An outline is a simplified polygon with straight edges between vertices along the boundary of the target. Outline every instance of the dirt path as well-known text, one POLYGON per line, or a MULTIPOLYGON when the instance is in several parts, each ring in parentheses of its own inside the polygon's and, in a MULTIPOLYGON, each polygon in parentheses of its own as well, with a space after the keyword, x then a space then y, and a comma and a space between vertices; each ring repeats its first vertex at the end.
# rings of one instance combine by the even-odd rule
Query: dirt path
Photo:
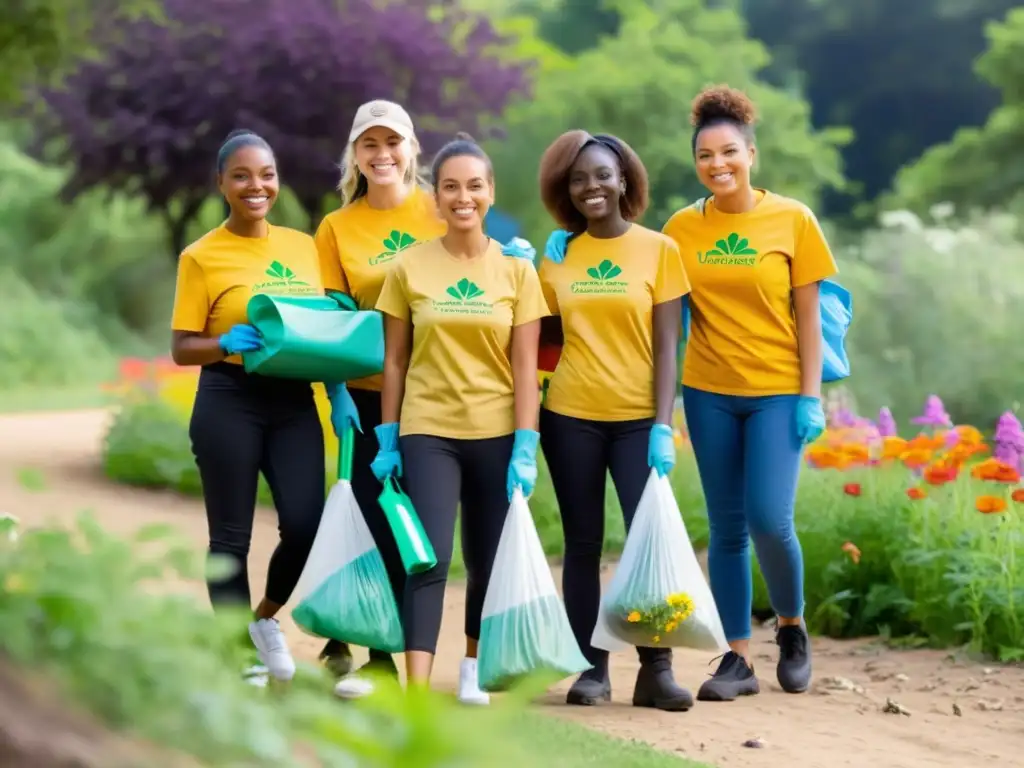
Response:
MULTIPOLYGON (((764 691, 761 696, 731 704, 700 704, 688 714, 670 714, 634 709, 629 705, 636 665, 632 654, 619 654, 613 661, 614 704, 589 710, 563 706, 566 683, 550 693, 540 705, 552 713, 620 737, 638 740, 721 767, 791 768, 795 760, 809 767, 960 768, 999 762, 1015 764, 1024 752, 1024 670, 978 665, 938 651, 894 652, 874 643, 815 640, 816 689, 805 696, 786 696, 774 681, 774 647, 769 629, 758 629, 754 640, 764 691), (907 708, 911 717, 882 712, 888 696, 907 708), (743 748, 744 741, 762 738, 764 749, 743 748), (963 716, 952 714, 955 702, 963 716)), ((201 504, 194 500, 112 486, 99 475, 98 451, 107 418, 103 411, 0 417, 0 510, 18 515, 26 526, 54 520, 69 523, 82 510, 91 508, 108 530, 127 533, 148 522, 171 523, 202 548, 207 533, 201 504), (40 491, 24 488, 18 478, 37 477, 46 483, 40 491)), ((453 689, 462 650, 461 623, 464 596, 460 584, 449 588, 437 666, 437 687, 453 689)), ((259 510, 252 551, 255 576, 264 569, 276 539, 273 510, 259 510)), ((710 671, 706 653, 683 651, 676 654, 677 679, 695 689, 710 671)), ((297 655, 313 659, 320 645, 283 619, 297 655)))

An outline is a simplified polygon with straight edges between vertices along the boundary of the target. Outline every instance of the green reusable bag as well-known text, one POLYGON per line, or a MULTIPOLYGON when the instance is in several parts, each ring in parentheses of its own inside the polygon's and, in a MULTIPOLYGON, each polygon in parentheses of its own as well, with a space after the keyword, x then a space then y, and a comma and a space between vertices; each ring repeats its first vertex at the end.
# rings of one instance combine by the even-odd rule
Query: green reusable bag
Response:
POLYGON ((383 368, 384 347, 382 315, 375 311, 353 311, 342 305, 341 299, 328 296, 294 296, 259 294, 252 296, 247 306, 248 320, 262 335, 264 346, 258 351, 242 354, 245 371, 260 375, 317 382, 337 382, 353 380, 380 373, 383 368))
POLYGON ((390 525, 405 569, 408 574, 420 573, 432 569, 437 563, 436 554, 428 538, 408 496, 400 489, 393 478, 388 478, 384 483, 384 488, 379 498, 379 503, 390 525))

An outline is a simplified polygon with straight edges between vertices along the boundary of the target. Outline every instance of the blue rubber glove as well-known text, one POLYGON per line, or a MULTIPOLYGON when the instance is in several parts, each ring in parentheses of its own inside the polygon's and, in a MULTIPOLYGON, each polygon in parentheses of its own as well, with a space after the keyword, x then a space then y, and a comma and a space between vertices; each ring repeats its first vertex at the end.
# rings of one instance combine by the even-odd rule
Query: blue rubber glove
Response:
POLYGON ((526 259, 534 262, 536 251, 530 242, 522 238, 514 237, 509 242, 502 246, 502 254, 506 256, 526 259))
POLYGON ((219 338, 219 344, 222 350, 229 356, 247 352, 257 351, 263 347, 263 342, 259 333, 253 326, 246 324, 240 324, 233 327, 219 338))
POLYGON ((555 263, 562 263, 566 256, 568 241, 570 234, 567 230, 554 230, 549 237, 545 246, 544 257, 555 263))
POLYGON ((379 482, 383 483, 388 477, 402 477, 402 461, 399 449, 399 426, 397 422, 380 424, 374 430, 379 442, 379 451, 370 466, 373 473, 379 482))
POLYGON ((800 396, 798 400, 795 415, 795 423, 797 435, 802 444, 806 445, 816 440, 824 431, 826 427, 826 421, 820 398, 808 396, 800 396))
POLYGON ((333 384, 325 382, 325 387, 331 406, 331 423, 337 437, 342 438, 350 426, 362 434, 362 429, 358 410, 349 392, 345 383, 333 384))
POLYGON ((682 339, 684 342, 688 340, 690 329, 691 318, 690 307, 690 295, 682 296, 681 306, 682 306, 681 314, 682 318, 682 339))
POLYGON ((519 487, 525 497, 529 498, 533 491, 536 484, 538 474, 536 460, 536 456, 539 439, 539 433, 533 430, 519 429, 514 432, 514 442, 512 455, 508 469, 507 478, 507 492, 510 502, 515 488, 519 487))
POLYGON ((659 477, 664 477, 672 470, 676 461, 676 452, 673 428, 669 425, 657 423, 652 426, 649 437, 648 456, 648 466, 657 471, 659 477))

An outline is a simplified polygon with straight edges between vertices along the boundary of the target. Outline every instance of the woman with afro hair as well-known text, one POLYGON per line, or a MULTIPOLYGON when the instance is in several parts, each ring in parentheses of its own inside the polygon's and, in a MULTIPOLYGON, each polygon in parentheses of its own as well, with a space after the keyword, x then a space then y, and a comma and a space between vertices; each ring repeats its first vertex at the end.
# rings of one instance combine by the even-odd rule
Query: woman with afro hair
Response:
POLYGON ((690 316, 682 383, 685 414, 703 488, 710 522, 709 577, 730 647, 714 675, 700 687, 699 701, 726 701, 760 692, 750 655, 752 580, 749 541, 753 542, 777 618, 776 640, 780 650, 776 677, 785 692, 806 692, 812 678, 809 640, 802 618, 804 608, 802 551, 794 529, 794 501, 803 447, 820 435, 826 425, 820 395, 823 361, 819 285, 838 269, 814 214, 804 204, 750 184, 755 158, 755 107, 744 93, 721 85, 705 90, 694 99, 692 149, 698 178, 711 194, 674 214, 662 231, 678 243, 693 290, 683 308, 690 316))

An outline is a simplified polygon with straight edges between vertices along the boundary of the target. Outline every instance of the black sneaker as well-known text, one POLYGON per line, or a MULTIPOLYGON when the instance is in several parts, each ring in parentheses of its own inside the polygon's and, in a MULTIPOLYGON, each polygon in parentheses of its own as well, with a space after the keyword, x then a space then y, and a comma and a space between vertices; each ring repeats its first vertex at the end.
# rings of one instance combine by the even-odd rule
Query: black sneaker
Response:
POLYGON ((353 660, 350 648, 347 644, 332 639, 328 641, 318 658, 336 678, 341 678, 351 673, 353 660))
POLYGON ((566 703, 570 705, 587 706, 594 706, 611 700, 611 688, 610 681, 605 673, 589 670, 580 675, 571 687, 566 696, 566 703))
POLYGON ((720 665, 712 677, 703 683, 698 692, 698 701, 732 701, 741 696, 755 695, 759 693, 759 684, 753 670, 744 659, 733 651, 729 651, 723 657, 720 665))
POLYGON ((633 696, 633 705, 639 707, 655 708, 664 711, 678 712, 687 711, 694 705, 693 697, 690 691, 678 685, 675 681, 671 667, 667 665, 643 664, 639 669, 633 696))
POLYGON ((809 637, 805 628, 799 625, 779 626, 776 633, 776 642, 781 650, 777 667, 777 677, 781 687, 786 693, 803 693, 809 688, 812 675, 812 664, 809 637))

